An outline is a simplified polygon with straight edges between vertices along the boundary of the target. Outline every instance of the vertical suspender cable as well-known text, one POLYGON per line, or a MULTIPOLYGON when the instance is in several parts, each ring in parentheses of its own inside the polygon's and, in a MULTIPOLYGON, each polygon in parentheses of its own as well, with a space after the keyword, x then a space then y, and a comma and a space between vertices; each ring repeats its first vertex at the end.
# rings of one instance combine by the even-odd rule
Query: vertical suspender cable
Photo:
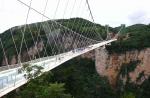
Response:
MULTIPOLYGON (((41 42, 42 40, 42 38, 40 34, 41 27, 42 21, 43 23, 43 18, 44 18, 42 14, 42 20, 40 24, 39 22, 40 25, 39 30, 37 24, 36 25, 38 36, 37 35, 37 40, 38 42, 38 37, 40 37, 41 42)), ((45 13, 48 2, 48 0, 46 0, 46 2, 43 13, 44 15, 45 13)), ((45 46, 43 47, 44 49, 44 57, 45 55, 46 53, 46 56, 48 56, 45 46)))
MULTIPOLYGON (((88 9, 89 9, 92 20, 94 24, 93 23, 95 30, 96 28, 95 21, 91 10, 90 5, 88 0, 86 0, 87 6, 88 4, 88 9)), ((103 40, 99 33, 97 33, 100 38, 100 40, 103 40)))
MULTIPOLYGON (((26 24, 25 26, 24 31, 23 33, 22 31, 22 37, 21 44, 20 48, 19 55, 21 55, 21 52, 23 44, 24 39, 24 35, 25 29, 26 31, 26 24)), ((27 14, 26 20, 25 25, 26 23, 27 24, 28 19, 30 10, 31 8, 32 0, 30 0, 30 3, 29 8, 27 14)), ((19 57, 19 62, 21 65, 21 59, 19 57)))
POLYGON ((3 44, 1 39, 0 37, 0 42, 2 47, 3 53, 5 57, 5 61, 7 65, 9 65, 8 62, 7 58, 3 44))

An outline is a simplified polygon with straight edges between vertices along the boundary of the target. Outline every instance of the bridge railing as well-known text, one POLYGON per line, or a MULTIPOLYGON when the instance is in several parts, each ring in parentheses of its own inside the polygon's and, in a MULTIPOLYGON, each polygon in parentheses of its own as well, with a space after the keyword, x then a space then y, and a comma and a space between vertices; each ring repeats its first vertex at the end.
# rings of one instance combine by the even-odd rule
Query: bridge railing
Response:
MULTIPOLYGON (((5 90, 10 90, 10 88, 15 87, 19 84, 21 85, 22 84, 26 81, 27 81, 24 76, 24 73, 19 73, 19 72, 18 70, 21 65, 19 64, 15 64, 17 65, 13 65, 12 68, 16 68, 17 69, 8 70, 0 72, 1 73, 0 80, 0 93, 7 91, 5 90)), ((61 58, 62 61, 62 58, 60 57, 67 55, 66 53, 63 53, 58 55, 53 56, 45 57, 41 59, 38 59, 31 61, 23 63, 21 64, 29 63, 33 65, 35 64, 39 65, 38 63, 43 60, 44 62, 40 63, 41 65, 39 66, 41 66, 45 69, 49 68, 49 64, 46 64, 45 62, 50 63, 48 62, 53 62, 57 61, 58 63, 58 59, 60 62, 60 59, 57 58, 61 58)), ((8 68, 6 65, 4 69, 11 69, 10 68, 10 67, 8 68)), ((70 53, 69 51, 68 53, 70 53)))
POLYGON ((40 61, 43 60, 49 59, 49 58, 54 56, 50 56, 46 57, 40 58, 33 60, 29 61, 18 64, 11 65, 3 66, 0 67, 0 72, 3 71, 11 69, 20 67, 24 64, 35 63, 40 61))
MULTIPOLYGON (((49 56, 41 58, 40 58, 33 60, 25 62, 18 64, 11 65, 3 66, 0 67, 0 72, 11 69, 20 67, 25 64, 37 63, 38 62, 52 58, 59 56, 60 54, 53 56, 49 56)), ((61 55, 67 54, 65 53, 61 53, 61 55)))

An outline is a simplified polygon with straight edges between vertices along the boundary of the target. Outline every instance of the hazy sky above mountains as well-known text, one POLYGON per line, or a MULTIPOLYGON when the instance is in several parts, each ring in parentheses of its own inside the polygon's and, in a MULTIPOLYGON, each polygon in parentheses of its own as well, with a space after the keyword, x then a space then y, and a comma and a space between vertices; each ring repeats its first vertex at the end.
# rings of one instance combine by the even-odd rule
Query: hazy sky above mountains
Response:
MULTIPOLYGON (((130 25, 138 23, 142 23, 146 24, 150 23, 150 8, 149 3, 150 5, 150 0, 89 0, 89 1, 94 18, 96 23, 102 24, 103 25, 108 24, 113 27, 118 26, 121 24, 125 24, 130 25)), ((68 18, 73 17, 80 17, 85 18, 91 20, 91 17, 89 17, 89 13, 85 0, 76 0, 76 4, 74 2, 75 0, 60 0, 59 8, 58 9, 56 13, 55 12, 58 1, 59 0, 48 0, 48 2, 47 7, 45 11, 45 15, 49 17, 51 19, 68 18), (69 1, 68 6, 67 5, 67 1, 69 1), (73 7, 74 3, 75 5, 74 9, 73 7), (66 11, 63 10, 67 9, 66 10, 66 11)), ((27 16, 28 8, 16 0, 0 0, 0 33, 13 26, 25 24, 25 20, 27 16)), ((44 20, 48 20, 47 18, 43 17, 32 10, 31 9, 27 23, 31 23, 44 20)), ((44 13, 44 8, 47 0, 32 0, 32 7, 38 10, 39 12, 44 13)), ((21 0, 29 5, 30 1, 31 0, 21 0)))

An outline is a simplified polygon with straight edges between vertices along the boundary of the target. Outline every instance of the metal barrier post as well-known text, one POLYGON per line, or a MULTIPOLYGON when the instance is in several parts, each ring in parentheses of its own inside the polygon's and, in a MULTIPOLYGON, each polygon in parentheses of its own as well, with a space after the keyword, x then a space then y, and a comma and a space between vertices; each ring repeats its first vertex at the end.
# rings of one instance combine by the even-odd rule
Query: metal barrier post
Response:
POLYGON ((7 82, 7 86, 8 84, 8 80, 9 76, 7 76, 7 81, 6 79, 7 82))
POLYGON ((14 87, 16 85, 16 81, 17 69, 16 71, 14 83, 14 87))
POLYGON ((1 83, 0 87, 2 87, 0 89, 3 89, 3 79, 0 79, 1 83))
POLYGON ((3 78, 2 81, 2 88, 4 88, 3 78))

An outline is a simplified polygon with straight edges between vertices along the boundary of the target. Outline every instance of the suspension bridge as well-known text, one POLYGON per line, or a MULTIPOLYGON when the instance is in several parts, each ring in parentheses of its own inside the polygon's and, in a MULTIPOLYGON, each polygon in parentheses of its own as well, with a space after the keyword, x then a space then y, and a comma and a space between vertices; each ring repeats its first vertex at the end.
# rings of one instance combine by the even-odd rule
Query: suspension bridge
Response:
MULTIPOLYGON (((14 90, 18 88, 28 82, 27 78, 24 77, 25 72, 20 73, 19 71, 25 63, 26 64, 35 65, 43 67, 42 73, 43 72, 49 71, 65 62, 76 57, 93 50, 97 48, 102 47, 111 43, 117 40, 117 37, 120 32, 117 33, 116 36, 111 37, 110 34, 107 34, 107 37, 103 38, 100 34, 101 33, 96 31, 98 27, 97 26, 94 20, 94 17, 90 8, 90 4, 89 4, 88 0, 74 0, 73 4, 70 9, 69 7, 69 1, 71 0, 66 0, 67 2, 63 6, 65 7, 63 12, 62 19, 62 20, 55 19, 57 13, 58 15, 59 13, 59 7, 61 4, 61 0, 57 0, 56 8, 55 9, 53 19, 47 16, 46 13, 47 9, 49 5, 48 0, 45 0, 45 3, 44 8, 42 12, 31 6, 34 4, 32 4, 34 0, 30 0, 29 4, 25 2, 20 0, 15 0, 21 5, 27 8, 28 8, 26 17, 25 21, 25 25, 18 26, 11 28, 4 33, 3 32, 0 36, 0 42, 1 50, 0 50, 3 54, 3 63, 0 68, 0 97, 1 97, 14 90), (73 12, 75 8, 76 5, 79 5, 77 8, 80 8, 84 6, 82 6, 83 4, 86 9, 87 14, 86 16, 83 9, 80 14, 83 14, 87 17, 88 22, 82 22, 81 19, 72 18, 73 17, 73 12), (40 16, 41 16, 41 20, 36 23, 29 23, 28 21, 30 20, 31 12, 33 12, 40 16), (65 17, 66 11, 66 10, 71 9, 69 17, 73 25, 70 25, 69 19, 66 23, 65 17), (14 57, 15 59, 13 63, 8 61, 8 56, 14 57), (74 29, 73 26, 78 26, 78 28, 74 29), (80 28, 84 28, 87 27, 91 29, 82 29, 80 28), (79 4, 76 3, 80 1, 80 5, 79 4)), ((85 18, 81 15, 79 15, 76 17, 80 17, 85 18)), ((78 11, 75 14, 79 14, 78 11)), ((32 17, 31 20, 33 19, 32 17)))

